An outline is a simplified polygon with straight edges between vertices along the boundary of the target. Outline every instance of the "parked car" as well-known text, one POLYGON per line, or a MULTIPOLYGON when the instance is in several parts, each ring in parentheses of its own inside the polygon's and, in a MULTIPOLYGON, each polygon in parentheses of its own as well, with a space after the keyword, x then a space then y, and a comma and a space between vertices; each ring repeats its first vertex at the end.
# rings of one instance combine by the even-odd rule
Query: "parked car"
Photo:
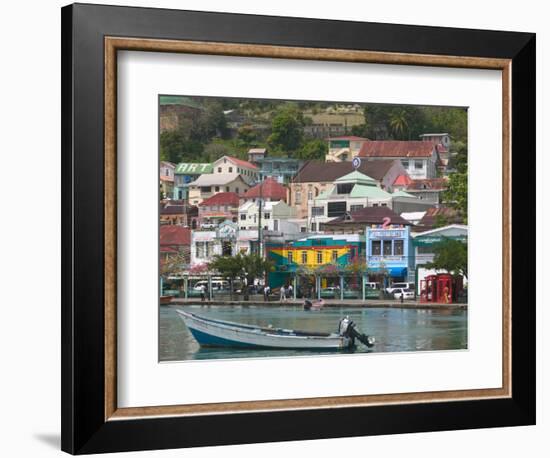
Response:
POLYGON ((398 289, 405 289, 409 290, 410 289, 414 289, 414 284, 409 282, 398 282, 394 283, 385 289, 388 294, 392 294, 398 289))
POLYGON ((393 295, 395 300, 401 300, 401 295, 403 295, 403 299, 406 300, 410 300, 414 299, 414 291, 410 289, 398 288, 393 291, 393 295))
POLYGON ((336 286, 332 286, 330 287, 322 288, 320 293, 320 297, 326 299, 339 299, 340 297, 340 288, 336 286))

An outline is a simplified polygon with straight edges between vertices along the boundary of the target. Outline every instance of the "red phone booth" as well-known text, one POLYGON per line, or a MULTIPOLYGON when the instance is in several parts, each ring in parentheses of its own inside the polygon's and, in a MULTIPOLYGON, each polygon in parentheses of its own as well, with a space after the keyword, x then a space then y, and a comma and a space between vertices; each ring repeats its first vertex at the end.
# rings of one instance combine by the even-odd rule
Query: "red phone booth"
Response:
POLYGON ((427 275, 424 280, 421 280, 421 287, 420 302, 435 302, 435 297, 437 297, 437 275, 427 275))
POLYGON ((435 302, 442 303, 452 303, 453 283, 453 277, 449 274, 437 274, 437 293, 435 302))
POLYGON ((425 279, 420 281, 420 287, 421 291, 420 296, 420 302, 444 303, 443 304, 456 302, 458 301, 458 297, 463 288, 463 281, 462 277, 454 277, 450 274, 442 273, 444 274, 430 275, 426 276, 425 279))

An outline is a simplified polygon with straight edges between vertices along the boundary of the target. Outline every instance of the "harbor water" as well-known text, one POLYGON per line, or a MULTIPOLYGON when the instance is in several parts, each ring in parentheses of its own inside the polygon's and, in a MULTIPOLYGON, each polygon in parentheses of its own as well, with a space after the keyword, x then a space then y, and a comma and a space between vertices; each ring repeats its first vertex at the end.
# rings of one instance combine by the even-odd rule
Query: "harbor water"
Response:
POLYGON ((241 323, 307 331, 336 332, 340 319, 347 315, 354 321, 361 332, 375 337, 377 343, 371 350, 360 344, 353 350, 346 350, 345 353, 460 350, 467 348, 467 309, 446 309, 442 310, 386 308, 344 308, 328 307, 318 311, 304 311, 302 307, 253 305, 247 306, 195 306, 160 307, 160 336, 159 361, 174 361, 216 359, 253 358, 319 355, 324 352, 303 350, 263 350, 228 348, 208 348, 200 347, 177 313, 176 309, 186 310, 201 316, 241 323))

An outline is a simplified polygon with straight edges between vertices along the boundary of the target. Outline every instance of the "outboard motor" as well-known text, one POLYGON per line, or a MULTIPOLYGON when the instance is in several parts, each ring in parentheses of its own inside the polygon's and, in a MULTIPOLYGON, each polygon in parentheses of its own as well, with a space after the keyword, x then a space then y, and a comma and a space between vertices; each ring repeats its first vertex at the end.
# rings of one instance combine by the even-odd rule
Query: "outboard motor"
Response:
POLYGON ((339 323, 338 331, 341 336, 350 338, 350 347, 355 347, 355 339, 356 339, 363 344, 369 348, 373 347, 375 342, 375 338, 359 332, 356 327, 355 323, 346 315, 339 323))

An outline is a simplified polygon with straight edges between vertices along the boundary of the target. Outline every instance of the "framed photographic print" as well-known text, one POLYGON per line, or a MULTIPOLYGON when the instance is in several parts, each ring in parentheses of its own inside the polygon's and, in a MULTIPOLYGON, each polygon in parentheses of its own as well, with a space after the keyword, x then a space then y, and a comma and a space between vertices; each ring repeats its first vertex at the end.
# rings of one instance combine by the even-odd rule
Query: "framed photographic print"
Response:
POLYGON ((62 449, 76 454, 535 424, 535 416, 535 256, 535 116, 535 34, 93 5, 73 5, 62 8, 62 174, 63 178, 62 449))

